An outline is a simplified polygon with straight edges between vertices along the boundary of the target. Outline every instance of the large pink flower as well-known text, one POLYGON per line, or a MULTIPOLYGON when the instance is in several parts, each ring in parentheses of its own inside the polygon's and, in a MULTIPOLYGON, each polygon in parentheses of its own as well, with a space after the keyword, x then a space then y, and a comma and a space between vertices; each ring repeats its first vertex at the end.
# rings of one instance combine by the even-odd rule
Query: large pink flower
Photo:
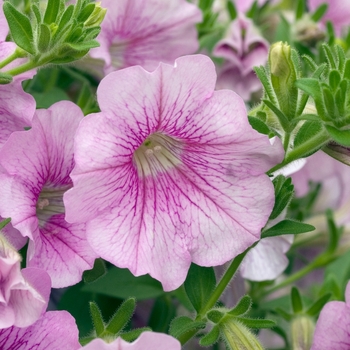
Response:
POLYGON ((267 137, 256 133, 248 123, 244 101, 232 91, 214 91, 216 75, 213 63, 205 56, 197 55, 179 58, 173 66, 162 64, 151 74, 140 67, 132 67, 109 74, 100 84, 97 93, 101 113, 89 115, 82 121, 76 135, 75 151, 76 165, 72 173, 74 187, 65 194, 66 218, 69 222, 88 222, 87 227, 88 240, 97 253, 117 266, 129 268, 135 275, 150 274, 162 282, 166 290, 175 289, 184 281, 191 261, 203 266, 220 265, 238 255, 259 238, 261 229, 265 224, 274 203, 273 185, 264 173, 284 157, 280 143, 272 147, 267 137))
POLYGON ((135 342, 129 343, 125 341, 121 338, 118 338, 114 341, 110 343, 106 343, 101 339, 96 339, 91 342, 87 345, 82 348, 88 350, 155 350, 153 349, 162 350, 181 350, 181 346, 180 342, 176 339, 166 334, 150 332, 143 332, 135 342))
POLYGON ((20 265, 21 257, 17 251, 10 245, 0 232, 0 329, 11 327, 11 326, 24 327, 31 325, 43 314, 47 306, 51 288, 51 282, 47 273, 42 270, 34 268, 27 268, 20 271, 20 265))
POLYGON ((245 100, 249 100, 251 93, 261 89, 261 84, 259 80, 256 76, 253 70, 254 66, 264 65, 267 61, 269 46, 268 42, 260 35, 251 20, 240 14, 238 18, 232 22, 226 37, 217 43, 214 49, 213 54, 217 57, 221 57, 225 59, 223 66, 219 69, 219 73, 217 85, 218 88, 228 88, 233 90, 239 94, 245 100))
POLYGON ((92 58, 102 59, 105 63, 105 73, 121 68, 136 65, 141 65, 147 69, 155 69, 160 61, 171 63, 179 56, 196 52, 198 48, 197 32, 195 24, 201 21, 201 11, 194 5, 189 3, 185 0, 149 0, 145 1, 131 0, 102 0, 101 6, 107 9, 107 13, 102 25, 102 29, 97 39, 100 43, 100 47, 91 50, 90 54, 92 58))
POLYGON ((74 319, 67 311, 50 311, 52 312, 47 312, 36 322, 32 325, 25 328, 11 327, 0 331, 0 349, 5 350, 72 350, 79 350, 81 347, 78 341, 78 329, 74 319))
POLYGON ((308 4, 311 11, 315 11, 318 7, 324 3, 328 4, 328 8, 326 13, 322 19, 322 23, 326 23, 327 21, 331 21, 338 36, 339 34, 340 36, 342 28, 350 25, 350 0, 308 0, 308 4))
POLYGON ((326 304, 322 310, 316 325, 313 342, 311 350, 323 350, 327 349, 332 350, 346 350, 350 349, 350 283, 348 283, 346 289, 345 298, 346 302, 332 301, 326 304))
POLYGON ((47 110, 37 110, 31 130, 13 133, 0 152, 0 165, 5 169, 6 173, 0 176, 0 185, 2 192, 0 199, 0 215, 4 217, 11 217, 13 226, 20 231, 22 235, 30 238, 28 253, 28 265, 45 269, 50 275, 54 287, 62 287, 79 282, 83 271, 92 267, 96 254, 92 251, 85 238, 85 224, 69 224, 64 219, 63 193, 73 185, 69 176, 74 165, 73 154, 73 137, 79 123, 83 117, 81 110, 71 102, 63 101, 53 105, 47 110))

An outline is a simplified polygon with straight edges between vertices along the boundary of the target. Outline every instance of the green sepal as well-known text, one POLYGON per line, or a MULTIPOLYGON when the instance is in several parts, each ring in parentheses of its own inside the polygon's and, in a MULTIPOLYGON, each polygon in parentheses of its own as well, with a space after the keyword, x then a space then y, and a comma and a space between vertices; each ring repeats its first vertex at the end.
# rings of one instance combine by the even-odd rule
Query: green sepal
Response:
POLYGON ((252 305, 252 300, 250 296, 248 295, 244 295, 246 296, 243 296, 235 306, 235 307, 230 310, 227 314, 233 316, 240 316, 246 314, 250 309, 252 305))
POLYGON ((288 234, 299 234, 312 231, 315 230, 315 227, 309 224, 304 223, 288 219, 286 219, 281 221, 272 227, 262 231, 261 236, 261 238, 273 237, 288 234))
POLYGON ((40 27, 40 33, 38 43, 38 51, 42 53, 47 51, 50 45, 51 36, 51 32, 47 25, 45 24, 41 24, 40 27))
POLYGON ((225 313, 219 310, 214 309, 207 312, 207 318, 212 322, 216 324, 220 322, 225 315, 225 313))
POLYGON ((87 283, 91 283, 96 281, 100 278, 104 276, 107 272, 107 270, 104 261, 100 258, 99 258, 95 260, 93 268, 90 270, 88 270, 84 271, 83 276, 84 282, 87 283))
POLYGON ((236 320, 237 320, 244 325, 249 328, 259 329, 266 328, 271 328, 275 326, 276 326, 276 322, 271 320, 263 319, 257 319, 245 318, 237 317, 236 320))
POLYGON ((336 250, 338 246, 341 235, 343 231, 343 227, 338 228, 334 219, 333 213, 329 208, 326 212, 328 230, 329 234, 329 238, 328 247, 327 251, 330 253, 334 253, 336 250))
POLYGON ((328 8, 328 4, 324 3, 321 5, 320 5, 312 15, 311 18, 313 21, 318 22, 324 15, 327 11, 328 8))
POLYGON ((265 95, 267 96, 272 103, 272 104, 276 105, 277 103, 277 98, 273 89, 267 73, 265 68, 262 66, 258 67, 254 67, 254 70, 257 76, 261 82, 264 88, 265 95))
POLYGON ((33 4, 31 8, 31 10, 34 14, 37 24, 38 27, 40 25, 42 20, 41 15, 41 13, 38 6, 35 4, 33 4))
POLYGON ((96 335, 99 337, 103 334, 105 330, 105 326, 102 315, 96 303, 94 302, 90 302, 89 304, 90 308, 90 312, 91 316, 95 331, 96 331, 96 335))
POLYGON ((198 313, 204 305, 210 296, 215 287, 216 283, 216 279, 213 267, 201 267, 193 263, 192 263, 190 268, 186 279, 184 285, 186 292, 194 308, 198 313))
POLYGON ((3 220, 0 222, 0 230, 2 230, 5 226, 11 222, 11 218, 7 218, 3 220))
POLYGON ((302 126, 297 133, 294 139, 294 146, 295 148, 301 145, 302 145, 313 137, 319 134, 323 131, 323 125, 318 121, 313 121, 307 120, 302 126))
POLYGON ((305 0, 299 0, 297 1, 296 12, 296 18, 297 20, 302 18, 303 15, 305 11, 306 7, 306 5, 305 0))
POLYGON ((329 76, 329 84, 331 89, 333 93, 336 92, 336 91, 340 84, 341 80, 341 76, 338 70, 334 70, 334 69, 330 71, 329 76))
POLYGON ((216 324, 207 334, 200 339, 199 344, 202 346, 207 347, 211 346, 217 342, 219 338, 220 334, 220 329, 216 324))
POLYGON ((249 122, 253 129, 254 129, 260 133, 265 135, 269 135, 270 131, 269 127, 260 119, 256 117, 252 116, 248 116, 248 118, 249 122))
POLYGON ((11 35, 15 43, 21 48, 31 54, 35 54, 35 50, 33 44, 33 33, 31 24, 29 18, 23 14, 18 11, 10 2, 6 1, 3 5, 3 10, 8 23, 10 29, 11 35))
POLYGON ((307 314, 312 317, 317 316, 324 306, 328 301, 332 295, 333 294, 329 293, 325 295, 324 295, 321 297, 307 309, 306 314, 307 314))
POLYGON ((273 179, 273 183, 275 191, 275 203, 271 214, 268 220, 273 220, 277 218, 282 212, 290 203, 294 195, 294 186, 292 182, 291 178, 286 178, 282 175, 279 175, 273 179))
POLYGON ((341 130, 337 129, 334 127, 329 125, 325 125, 327 131, 334 141, 339 144, 346 147, 350 147, 350 131, 349 129, 345 130, 341 130))
POLYGON ((144 327, 140 328, 134 329, 133 330, 123 333, 120 334, 120 337, 124 340, 128 342, 132 342, 136 340, 142 333, 147 331, 148 332, 152 331, 153 330, 149 327, 144 327))
POLYGON ((4 85, 9 84, 13 81, 13 79, 12 75, 6 73, 0 72, 0 85, 4 85))
POLYGON ((136 306, 136 301, 134 298, 130 298, 123 302, 116 312, 112 317, 108 323, 105 330, 114 335, 116 335, 124 328, 131 318, 135 310, 136 306))
POLYGON ((70 21, 72 17, 74 9, 74 5, 69 5, 64 12, 59 22, 58 27, 58 28, 55 34, 58 35, 66 26, 70 21))
POLYGON ((190 318, 186 316, 179 316, 172 321, 170 325, 169 334, 175 338, 179 338, 181 335, 193 330, 198 330, 203 329, 206 327, 206 323, 204 322, 195 321, 190 318))
POLYGON ((291 302, 293 311, 295 314, 299 313, 303 311, 303 305, 299 290, 295 287, 293 287, 291 291, 291 302))
POLYGON ((77 19, 80 22, 85 22, 87 20, 94 10, 96 5, 94 4, 96 3, 89 3, 88 5, 83 8, 79 15, 77 19))
POLYGON ((60 6, 60 0, 48 0, 46 9, 44 17, 44 23, 48 24, 49 26, 51 23, 55 23, 57 17, 59 12, 60 6))

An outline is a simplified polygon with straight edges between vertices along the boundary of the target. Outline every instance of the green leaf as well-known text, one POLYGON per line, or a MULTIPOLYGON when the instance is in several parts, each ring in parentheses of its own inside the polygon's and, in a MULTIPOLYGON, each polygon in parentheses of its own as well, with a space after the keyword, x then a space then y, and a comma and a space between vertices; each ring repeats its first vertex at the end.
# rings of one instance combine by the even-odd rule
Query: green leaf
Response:
POLYGON ((48 0, 46 9, 44 17, 44 23, 48 24, 55 23, 57 17, 59 12, 60 6, 60 0, 48 0))
POLYGON ((303 305, 301 297, 299 291, 296 287, 293 287, 291 291, 291 301, 293 310, 295 314, 298 313, 302 312, 303 308, 303 305))
POLYGON ((136 306, 136 300, 133 298, 129 298, 120 306, 113 317, 111 318, 106 327, 106 331, 114 335, 117 335, 126 325, 131 318, 135 310, 136 306))
POLYGON ((281 221, 272 227, 262 232, 261 237, 262 238, 278 236, 288 234, 298 234, 308 232, 315 230, 315 227, 311 225, 295 221, 288 219, 281 221))
POLYGON ((340 130, 335 128, 335 127, 328 125, 325 126, 329 134, 335 142, 341 145, 346 147, 350 147, 350 130, 340 130))
POLYGON ((236 319, 241 323, 247 327, 250 328, 260 329, 263 328, 271 328, 275 326, 277 324, 274 321, 265 319, 254 319, 237 317, 236 319))
POLYGON ((296 135, 294 141, 294 147, 297 147, 304 144, 305 143, 313 137, 319 134, 323 131, 323 126, 320 122, 310 121, 306 121, 299 130, 296 135))
POLYGON ((51 34, 50 30, 46 24, 41 24, 40 27, 40 33, 38 43, 38 48, 39 52, 44 53, 46 52, 49 47, 50 44, 51 34))
POLYGON ((84 271, 83 276, 84 282, 87 283, 91 283, 96 281, 100 278, 104 276, 107 272, 107 270, 104 261, 100 258, 99 258, 95 260, 93 268, 90 270, 84 271))
POLYGON ((208 347, 216 343, 217 342, 220 335, 220 329, 216 324, 205 336, 200 339, 199 343, 201 346, 208 347))
MULTIPOLYGON (((332 272, 327 272, 322 286, 319 292, 320 295, 329 294, 331 295, 333 299, 337 300, 341 300, 343 298, 344 294, 342 289, 339 284, 338 277, 332 272)), ((348 281, 347 279, 346 282, 348 281)))
POLYGON ((179 316, 172 321, 170 327, 169 334, 178 339, 181 335, 193 330, 205 329, 206 324, 205 322, 201 322, 195 321, 190 318, 186 316, 179 316))
POLYGON ((299 0, 297 1, 296 14, 296 18, 297 20, 302 18, 303 14, 304 14, 306 7, 306 5, 305 0, 299 0))
POLYGON ((132 342, 138 338, 142 333, 147 331, 148 332, 153 330, 149 327, 144 327, 140 328, 134 329, 128 332, 122 333, 120 335, 121 338, 128 342, 132 342))
POLYGON ((273 220, 277 218, 282 212, 290 203, 294 195, 294 186, 291 181, 291 178, 286 178, 282 175, 278 175, 273 181, 273 183, 275 190, 275 203, 271 214, 268 220, 273 220))
POLYGON ((338 115, 336 113, 335 102, 334 97, 332 93, 328 87, 323 87, 322 92, 323 90, 323 95, 325 104, 328 114, 329 118, 333 120, 337 119, 338 115))
POLYGON ((261 120, 260 119, 253 116, 248 116, 248 118, 249 122, 253 129, 254 129, 260 133, 263 134, 267 135, 271 132, 270 131, 267 125, 261 120))
POLYGON ((95 8, 96 3, 91 3, 87 4, 88 5, 84 7, 80 13, 77 19, 80 22, 85 22, 89 17, 91 15, 95 8))
POLYGON ((31 8, 32 12, 33 12, 37 22, 37 26, 40 26, 41 22, 41 13, 38 6, 35 4, 33 4, 31 8))
POLYGON ((121 269, 113 267, 108 270, 106 275, 102 277, 97 281, 83 287, 83 291, 88 292, 96 293, 122 299, 125 299, 131 296, 141 300, 157 297, 164 294, 161 283, 147 275, 136 277, 127 269, 121 269))
POLYGON ((214 270, 212 267, 201 267, 195 264, 191 264, 184 286, 187 294, 193 306, 198 313, 206 302, 214 289, 216 284, 216 280, 214 270))
POLYGON ((263 99, 263 101, 266 105, 266 106, 270 108, 272 112, 276 115, 280 122, 283 127, 284 127, 290 124, 287 118, 283 112, 279 109, 272 103, 268 100, 263 99))
POLYGON ((330 298, 332 294, 331 293, 327 293, 329 294, 324 295, 320 298, 311 306, 310 306, 306 312, 306 314, 307 314, 312 317, 317 316, 324 306, 328 301, 330 298))
POLYGON ((328 8, 328 4, 324 3, 321 5, 320 5, 312 15, 311 18, 313 21, 317 22, 323 17, 326 12, 328 8))
POLYGON ((240 316, 246 314, 250 309, 252 305, 252 300, 250 296, 248 295, 244 295, 246 296, 243 296, 235 306, 235 307, 231 309, 228 313, 229 315, 234 316, 240 316))
POLYGON ((165 296, 158 297, 154 303, 150 317, 149 316, 148 326, 152 328, 152 330, 158 332, 167 333, 169 329, 169 325, 176 315, 176 305, 172 302, 172 298, 168 295, 163 295, 165 296))
POLYGON ((202 11, 206 11, 211 9, 214 2, 214 0, 200 0, 198 5, 199 7, 202 11))
POLYGON ((100 337, 103 333, 105 329, 105 327, 101 313, 96 303, 95 302, 91 302, 89 303, 90 307, 90 312, 94 327, 95 330, 98 337, 100 337))
POLYGON ((226 4, 227 10, 229 14, 231 21, 235 20, 237 16, 237 10, 233 2, 231 1, 227 1, 226 4))
POLYGON ((339 240, 343 231, 343 227, 338 228, 334 219, 334 217, 332 211, 328 209, 326 212, 328 230, 330 238, 329 239, 328 247, 327 251, 330 253, 334 253, 338 246, 339 240))
POLYGON ((276 105, 277 103, 277 98, 273 89, 270 81, 266 72, 265 68, 262 66, 258 67, 254 67, 254 70, 257 76, 261 82, 264 88, 265 93, 271 102, 276 105))
POLYGON ((207 312, 207 318, 214 323, 219 323, 221 319, 225 316, 225 313, 219 310, 214 309, 207 312))
POLYGON ((340 84, 341 80, 341 76, 338 70, 331 70, 329 74, 329 84, 331 89, 333 93, 336 92, 336 91, 340 84))
POLYGON ((7 218, 3 220, 0 222, 0 230, 2 230, 5 226, 11 222, 11 218, 7 218))
POLYGON ((21 48, 31 54, 35 54, 35 50, 33 44, 33 34, 32 27, 30 21, 28 17, 18 11, 10 2, 6 1, 3 5, 3 10, 7 20, 11 33, 13 39, 16 44, 21 48))

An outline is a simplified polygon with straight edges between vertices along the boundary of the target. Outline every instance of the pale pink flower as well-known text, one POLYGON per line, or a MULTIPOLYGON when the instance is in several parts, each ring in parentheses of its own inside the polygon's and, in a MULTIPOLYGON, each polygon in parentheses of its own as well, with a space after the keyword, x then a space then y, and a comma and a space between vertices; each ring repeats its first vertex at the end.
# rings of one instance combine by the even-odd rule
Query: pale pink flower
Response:
POLYGON ((323 308, 317 321, 311 350, 349 350, 350 348, 350 283, 348 283, 346 288, 345 297, 345 302, 335 301, 328 302, 323 308))
POLYGON ((0 198, 0 215, 4 217, 12 217, 11 223, 25 237, 30 237, 27 258, 28 266, 40 267, 48 272, 52 280, 53 287, 62 287, 74 284, 80 281, 82 272, 87 269, 91 269, 96 256, 85 239, 85 224, 69 224, 64 219, 63 193, 73 185, 69 176, 74 165, 73 154, 73 137, 79 123, 82 119, 83 115, 79 107, 68 101, 63 101, 53 105, 47 110, 37 110, 31 130, 18 132, 14 132, 0 151, 0 165, 5 169, 5 173, 0 176, 0 186, 2 190, 0 198))
POLYGON ((45 313, 39 320, 32 325, 25 328, 11 327, 6 329, 0 330, 0 349, 5 350, 77 350, 81 348, 78 339, 78 329, 74 319, 67 311, 51 311, 45 313))
POLYGON ((218 42, 213 51, 213 56, 224 58, 225 62, 219 69, 217 88, 219 89, 226 88, 231 89, 238 93, 244 100, 249 100, 251 93, 260 90, 262 86, 260 81, 253 70, 254 66, 264 65, 267 61, 269 46, 268 42, 261 36, 251 20, 240 14, 238 18, 232 22, 225 38, 218 42))
POLYGON ((259 238, 261 228, 265 225, 274 203, 274 192, 272 184, 264 172, 283 159, 283 151, 280 143, 271 146, 268 138, 255 132, 248 123, 247 114, 243 100, 234 92, 226 90, 214 91, 216 76, 214 66, 208 57, 200 55, 179 58, 174 65, 161 64, 152 74, 138 66, 111 73, 101 81, 97 93, 101 113, 89 115, 82 121, 76 134, 75 153, 76 165, 71 176, 75 186, 65 194, 66 218, 69 222, 87 222, 87 237, 93 249, 105 259, 120 267, 128 267, 136 276, 148 273, 163 283, 164 290, 172 290, 181 285, 185 279, 191 261, 202 266, 220 265, 242 252, 259 238))
POLYGON ((301 197, 306 195, 309 190, 309 182, 311 181, 321 183, 322 186, 313 208, 315 212, 323 212, 328 208, 335 210, 340 209, 350 198, 350 167, 338 161, 321 151, 319 151, 306 159, 306 165, 297 172, 291 175, 296 192, 296 196, 301 197))
MULTIPOLYGON (((51 282, 49 276, 45 271, 35 268, 27 268, 20 271, 20 265, 21 257, 18 252, 14 249, 0 233, 0 329, 7 328, 13 326, 22 327, 26 327, 34 323, 44 312, 47 306, 51 288, 51 282)), ((2 348, 0 340, 0 348, 2 348)))
POLYGON ((166 334, 161 333, 147 332, 143 332, 138 339, 131 343, 126 342, 120 337, 110 343, 106 343, 101 339, 95 339, 91 342, 82 348, 86 350, 156 350, 181 350, 181 346, 180 342, 176 339, 166 334))
POLYGON ((327 11, 320 21, 324 24, 328 21, 331 21, 338 36, 340 36, 342 29, 346 29, 350 24, 350 0, 308 0, 308 4, 310 11, 314 11, 321 5, 325 3, 328 5, 327 11))
POLYGON ((195 24, 201 21, 201 11, 194 5, 189 3, 185 0, 149 0, 145 1, 131 0, 102 0, 101 6, 107 9, 107 13, 102 25, 102 29, 97 39, 101 46, 90 51, 90 57, 104 61, 104 69, 106 74, 117 69, 135 65, 141 65, 146 69, 151 70, 155 69, 160 61, 170 63, 180 56, 196 52, 199 46, 197 38, 197 32, 195 24))

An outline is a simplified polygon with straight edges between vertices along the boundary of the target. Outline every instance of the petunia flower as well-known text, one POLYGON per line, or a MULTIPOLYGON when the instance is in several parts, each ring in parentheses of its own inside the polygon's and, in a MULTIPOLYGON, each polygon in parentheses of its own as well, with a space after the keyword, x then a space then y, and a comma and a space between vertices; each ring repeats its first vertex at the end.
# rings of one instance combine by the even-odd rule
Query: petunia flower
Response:
MULTIPOLYGON (((26 327, 34 323, 44 312, 48 303, 51 287, 51 282, 49 276, 45 271, 35 268, 27 268, 20 271, 20 265, 21 257, 14 247, 12 247, 0 232, 0 334, 2 329, 13 326, 20 327, 26 327)), ((2 348, 0 340, 0 348, 2 348)))
POLYGON ((346 350, 350 349, 350 283, 348 283, 346 288, 345 297, 345 302, 335 301, 328 302, 323 308, 317 321, 311 350, 323 350, 327 349, 346 350))
POLYGON ((0 348, 3 350, 12 350, 16 349, 21 350, 49 350, 60 350, 64 349, 69 350, 79 350, 81 347, 78 341, 78 329, 74 319, 67 311, 51 311, 45 313, 39 320, 32 325, 24 328, 12 327, 6 329, 0 330, 0 348))
POLYGON ((323 212, 328 208, 335 210, 339 209, 350 200, 350 167, 338 161, 321 151, 319 151, 306 159, 306 165, 298 171, 291 175, 296 192, 296 196, 301 197, 306 195, 309 190, 309 182, 311 181, 321 183, 322 186, 313 208, 315 212, 323 212))
POLYGON ((67 222, 87 222, 87 238, 94 250, 105 259, 118 266, 129 268, 136 276, 148 273, 162 282, 164 290, 172 290, 181 285, 185 279, 191 261, 202 266, 220 265, 242 252, 259 238, 261 229, 266 223, 274 202, 274 189, 265 172, 284 157, 280 142, 271 147, 268 138, 254 131, 248 123, 244 101, 232 91, 214 91, 216 76, 213 63, 206 56, 196 55, 179 58, 174 66, 162 64, 151 73, 138 66, 111 73, 101 81, 96 95, 102 112, 89 115, 81 122, 76 135, 75 150, 76 165, 71 175, 75 186, 64 195, 67 222))
POLYGON ((337 35, 340 36, 343 28, 344 28, 350 25, 350 0, 308 0, 308 5, 311 12, 315 11, 318 7, 324 3, 328 5, 327 11, 323 17, 322 17, 321 21, 324 25, 327 21, 331 21, 333 25, 337 35))
POLYGON ((107 343, 101 339, 95 339, 91 342, 83 347, 82 349, 89 350, 155 350, 153 349, 162 350, 181 350, 181 346, 180 342, 176 339, 166 334, 161 333, 147 332, 143 332, 138 339, 131 343, 126 342, 120 337, 110 343, 107 343))
POLYGON ((31 130, 13 133, 0 152, 0 164, 5 170, 5 174, 0 175, 0 186, 2 190, 0 198, 0 215, 4 217, 12 217, 11 222, 14 228, 18 229, 24 237, 30 237, 27 258, 28 266, 39 267, 47 271, 51 277, 53 287, 62 287, 74 284, 80 281, 82 272, 87 269, 91 269, 96 255, 91 249, 85 238, 85 224, 70 224, 65 221, 64 216, 63 193, 73 185, 69 176, 74 165, 73 154, 73 137, 79 123, 82 119, 83 115, 79 107, 68 101, 63 101, 53 105, 47 110, 37 110, 31 130))
POLYGON ((101 31, 97 39, 101 46, 90 50, 90 56, 103 61, 105 74, 120 68, 136 65, 141 65, 146 69, 151 70, 155 69, 160 61, 170 63, 180 56, 196 52, 199 46, 197 38, 197 32, 195 24, 201 21, 202 17, 201 12, 198 7, 183 0, 150 0, 146 1, 130 0, 102 0, 101 6, 107 9, 107 13, 101 27, 101 31))
POLYGON ((213 51, 213 56, 224 58, 225 62, 219 70, 217 86, 218 89, 226 88, 231 89, 238 93, 244 100, 249 100, 251 93, 261 89, 261 84, 259 80, 256 76, 253 67, 263 65, 267 62, 269 46, 268 42, 260 35, 251 20, 240 14, 238 18, 231 23, 226 37, 218 42, 213 51))

